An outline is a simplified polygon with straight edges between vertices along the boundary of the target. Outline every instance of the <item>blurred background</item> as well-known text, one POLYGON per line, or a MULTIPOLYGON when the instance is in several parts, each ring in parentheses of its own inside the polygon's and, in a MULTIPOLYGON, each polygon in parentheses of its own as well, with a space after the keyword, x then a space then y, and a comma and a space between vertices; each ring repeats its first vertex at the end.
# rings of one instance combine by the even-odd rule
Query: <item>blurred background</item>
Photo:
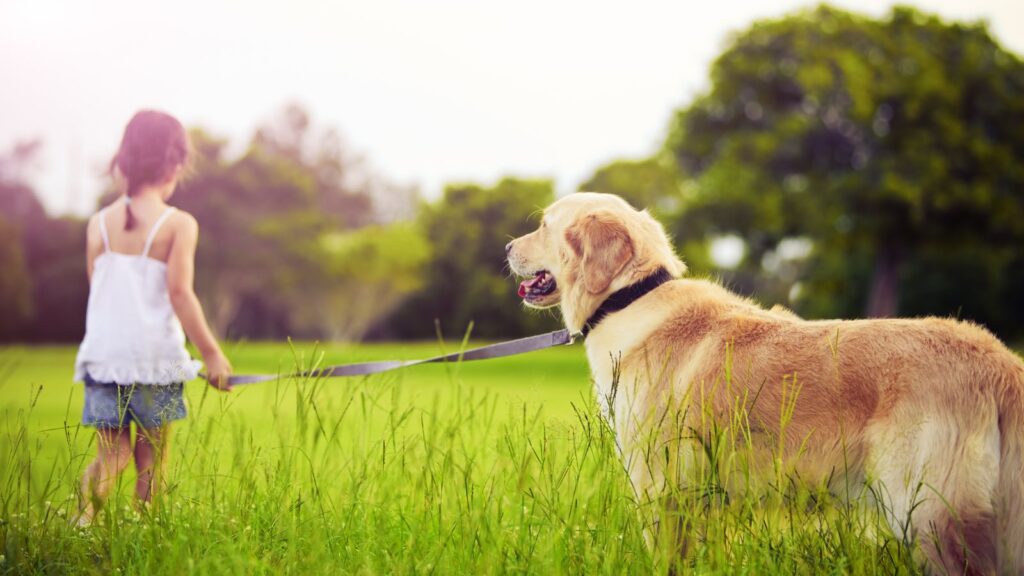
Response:
POLYGON ((768 306, 781 303, 808 318, 940 315, 975 320, 1009 341, 1024 342, 1024 63, 1024 4, 1013 0, 936 1, 914 7, 869 0, 822 5, 783 1, 714 3, 474 2, 221 2, 190 0, 171 4, 106 0, 90 2, 0 2, 0 341, 73 342, 82 338, 88 287, 85 272, 85 220, 116 194, 105 171, 128 119, 140 108, 164 109, 190 126, 198 160, 196 173, 170 201, 200 220, 196 289, 218 334, 237 339, 433 339, 436 319, 447 336, 459 337, 472 321, 477 338, 513 337, 558 326, 556 314, 523 311, 504 266, 503 244, 536 226, 538 209, 575 190, 613 192, 651 211, 664 223, 693 274, 712 277, 768 306))

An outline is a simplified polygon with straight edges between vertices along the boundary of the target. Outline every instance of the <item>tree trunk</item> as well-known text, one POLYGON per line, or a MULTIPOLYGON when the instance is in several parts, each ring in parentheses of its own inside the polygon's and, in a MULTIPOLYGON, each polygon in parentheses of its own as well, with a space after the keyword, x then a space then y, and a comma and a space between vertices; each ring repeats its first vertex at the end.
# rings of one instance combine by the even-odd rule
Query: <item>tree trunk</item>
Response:
POLYGON ((897 247, 890 244, 886 244, 879 247, 872 276, 869 300, 866 311, 866 316, 870 318, 883 318, 892 317, 897 314, 899 285, 899 271, 902 261, 902 257, 897 247))

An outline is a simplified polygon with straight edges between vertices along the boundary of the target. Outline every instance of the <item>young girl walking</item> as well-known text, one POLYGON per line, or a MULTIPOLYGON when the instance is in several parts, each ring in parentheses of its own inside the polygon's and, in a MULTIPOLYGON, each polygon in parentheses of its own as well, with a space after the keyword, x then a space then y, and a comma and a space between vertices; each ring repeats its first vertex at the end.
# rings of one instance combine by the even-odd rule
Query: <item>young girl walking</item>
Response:
POLYGON ((80 523, 89 523, 108 495, 113 483, 133 457, 137 471, 136 494, 139 503, 148 503, 161 486, 168 450, 171 422, 186 417, 182 383, 197 377, 201 364, 190 357, 185 347, 185 333, 202 355, 210 385, 227 391, 231 366, 211 332, 193 288, 194 260, 199 229, 195 218, 166 204, 189 163, 190 146, 184 127, 172 116, 156 111, 140 111, 128 122, 119 150, 111 163, 111 171, 124 187, 121 196, 89 219, 87 234, 87 267, 90 283, 85 335, 75 363, 75 380, 85 383, 83 424, 97 428, 97 457, 87 468, 81 483, 82 501, 80 523), (136 434, 133 445, 130 425, 134 421, 136 434))

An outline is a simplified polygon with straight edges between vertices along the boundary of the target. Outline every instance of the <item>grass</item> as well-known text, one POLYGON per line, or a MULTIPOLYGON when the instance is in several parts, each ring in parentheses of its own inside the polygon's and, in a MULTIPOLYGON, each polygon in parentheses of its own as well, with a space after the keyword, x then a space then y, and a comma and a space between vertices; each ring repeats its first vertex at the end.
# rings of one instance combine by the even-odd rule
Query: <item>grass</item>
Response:
MULTIPOLYGON (((224 395, 196 381, 186 385, 190 418, 175 425, 167 497, 139 515, 132 506, 133 473, 127 473, 91 529, 73 527, 78 479, 93 454, 93 431, 79 426, 83 390, 69 381, 75 350, 70 347, 0 347, 0 573, 247 574, 395 573, 450 574, 527 573, 645 574, 666 569, 653 561, 643 539, 644 508, 637 505, 610 434, 593 402, 583 351, 578 345, 482 363, 423 366, 371 378, 259 384, 224 395)), ((861 497, 847 504, 779 475, 765 490, 731 496, 719 488, 720 464, 730 460, 720 446, 700 446, 713 465, 701 468, 677 515, 690 527, 690 551, 684 569, 702 574, 905 574, 918 572, 903 538, 892 535, 861 497)), ((297 362, 307 366, 322 352, 326 363, 436 355, 438 344, 360 346, 356 347, 244 343, 228 351, 239 372, 291 370, 297 362)))

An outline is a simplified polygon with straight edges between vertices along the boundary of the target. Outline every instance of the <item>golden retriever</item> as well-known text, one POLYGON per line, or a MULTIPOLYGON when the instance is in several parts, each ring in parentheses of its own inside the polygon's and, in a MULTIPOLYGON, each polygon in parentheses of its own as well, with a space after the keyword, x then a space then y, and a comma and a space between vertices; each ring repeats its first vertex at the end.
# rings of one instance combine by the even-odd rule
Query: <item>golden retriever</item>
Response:
MULTIPOLYGON (((806 321, 781 307, 767 310, 711 281, 680 278, 686 271, 659 222, 613 195, 575 192, 545 209, 540 227, 506 246, 512 272, 525 278, 518 289, 528 307, 559 307, 568 330, 582 334, 599 404, 612 430, 633 487, 640 502, 662 502, 661 519, 673 508, 672 497, 700 463, 702 449, 692 446, 723 430, 735 445, 745 444, 754 470, 766 473, 780 469, 835 492, 852 484, 870 489, 896 535, 912 534, 934 569, 954 573, 1023 573, 1024 557, 1024 363, 981 326, 949 319, 806 321)), ((685 553, 685 528, 654 518, 645 531, 649 544, 676 557, 685 553)), ((743 488, 741 478, 724 478, 726 489, 743 488)))

